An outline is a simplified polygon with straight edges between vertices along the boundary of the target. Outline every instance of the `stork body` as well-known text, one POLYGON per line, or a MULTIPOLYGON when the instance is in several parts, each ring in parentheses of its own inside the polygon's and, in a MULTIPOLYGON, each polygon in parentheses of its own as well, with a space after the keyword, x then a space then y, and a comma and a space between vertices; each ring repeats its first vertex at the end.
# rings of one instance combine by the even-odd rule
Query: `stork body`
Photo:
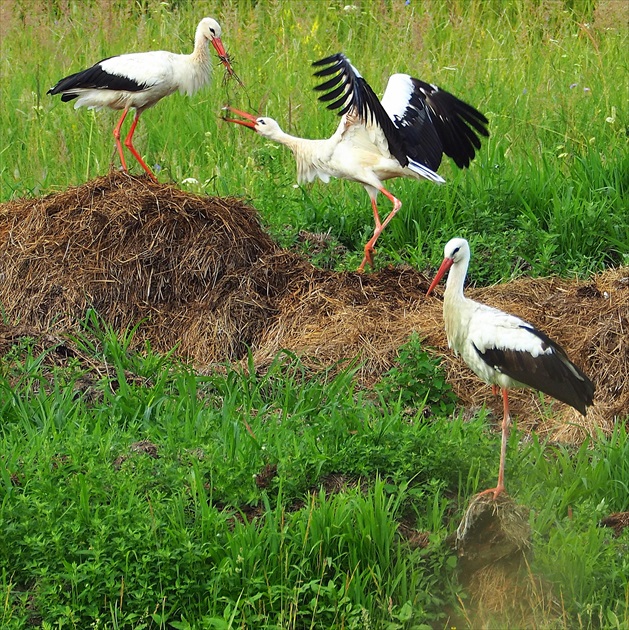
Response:
POLYGON ((133 145, 132 140, 140 115, 163 98, 177 91, 191 96, 210 81, 211 63, 207 42, 212 44, 229 73, 235 76, 221 40, 221 28, 214 19, 205 17, 199 24, 196 31, 194 51, 190 54, 177 54, 165 51, 155 51, 140 53, 133 53, 107 58, 87 69, 61 79, 48 93, 52 95, 60 94, 63 102, 75 100, 74 108, 84 107, 99 110, 104 107, 123 111, 122 115, 114 129, 113 133, 123 169, 127 170, 120 137, 120 129, 130 109, 135 109, 136 114, 124 143, 145 171, 155 180, 153 174, 133 145))
POLYGON ((314 89, 325 92, 319 100, 332 101, 328 109, 340 109, 341 120, 334 134, 326 140, 303 139, 283 132, 276 121, 267 117, 257 117, 230 107, 231 111, 241 116, 246 120, 226 119, 251 128, 263 136, 290 148, 296 160, 298 182, 305 183, 320 179, 326 183, 333 177, 362 183, 370 197, 375 225, 373 236, 365 245, 363 261, 357 270, 362 271, 366 263, 372 265, 375 244, 382 231, 403 205, 382 183, 389 179, 399 177, 429 180, 439 184, 445 181, 436 171, 444 154, 452 158, 459 167, 466 168, 480 146, 479 134, 487 137, 487 119, 477 110, 445 91, 404 74, 391 75, 381 102, 367 83, 344 55, 339 53, 312 64, 323 68, 314 74, 319 77, 331 77, 314 89), (377 196, 380 191, 392 202, 392 211, 381 221, 377 205, 377 196))
POLYGON ((516 387, 529 387, 547 394, 573 407, 585 416, 588 407, 592 405, 595 388, 592 382, 567 356, 564 350, 544 333, 522 319, 464 297, 463 289, 470 258, 470 249, 466 239, 454 238, 445 245, 444 259, 427 293, 429 295, 442 277, 449 271, 444 295, 443 314, 449 347, 485 382, 502 390, 503 406, 502 440, 498 484, 487 492, 493 492, 496 499, 504 490, 504 469, 509 420, 508 389, 516 387))

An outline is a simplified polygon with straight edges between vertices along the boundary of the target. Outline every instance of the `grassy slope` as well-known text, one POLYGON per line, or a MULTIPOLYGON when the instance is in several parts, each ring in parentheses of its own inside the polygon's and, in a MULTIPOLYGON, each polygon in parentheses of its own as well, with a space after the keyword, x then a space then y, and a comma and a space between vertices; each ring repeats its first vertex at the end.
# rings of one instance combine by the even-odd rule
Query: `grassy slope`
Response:
MULTIPOLYGON (((232 371, 205 380, 159 356, 129 357, 111 336, 98 333, 99 342, 86 341, 85 356, 106 357, 107 373, 77 365, 52 373, 26 345, 0 362, 0 489, 2 625, 19 628, 38 618, 67 627, 138 627, 178 622, 180 627, 278 626, 287 627, 439 627, 456 606, 453 560, 443 540, 457 525, 466 498, 493 479, 498 445, 486 431, 483 413, 467 424, 405 414, 404 407, 421 408, 421 396, 396 406, 393 387, 383 399, 354 391, 350 371, 333 381, 310 379, 293 359, 262 379, 232 371), (333 474, 370 479, 367 495, 351 488, 333 497, 305 493, 333 474), (394 540, 395 524, 402 516, 419 529, 433 532, 428 551, 412 550, 394 540), (235 510, 266 508, 255 526, 234 521, 235 510), (158 458, 129 450, 140 439, 158 446, 158 458), (276 465, 277 476, 259 486, 253 477, 276 465), (378 472, 387 484, 373 482, 378 472)), ((275 234, 289 244, 299 228, 328 231, 356 251, 337 264, 354 267, 371 225, 367 196, 359 185, 342 182, 295 189, 292 156, 243 129, 226 127, 216 117, 223 102, 273 115, 287 130, 312 138, 332 133, 336 120, 315 101, 308 62, 343 49, 379 93, 392 71, 407 71, 445 87, 489 114, 492 134, 468 173, 442 166, 447 187, 397 181, 390 186, 406 205, 382 238, 379 262, 409 260, 420 267, 439 260, 443 243, 455 232, 471 237, 478 261, 491 253, 496 262, 476 265, 475 278, 489 282, 520 273, 585 273, 611 263, 628 262, 626 31, 585 28, 594 18, 587 2, 573 15, 563 2, 449 2, 360 2, 358 11, 342 11, 343 4, 225 2, 202 9, 221 20, 225 43, 248 90, 221 86, 190 99, 175 94, 144 116, 136 143, 151 164, 161 164, 163 181, 197 178, 190 190, 249 196, 275 234)), ((53 3, 59 13, 16 1, 29 9, 2 38, 2 91, 1 128, 0 199, 52 191, 105 172, 114 156, 111 134, 116 114, 77 111, 44 93, 61 76, 117 52, 158 48, 187 51, 200 10, 182 2, 174 13, 158 2, 123 14, 113 3, 53 3)), ((629 444, 621 428, 614 436, 575 453, 511 440, 508 475, 516 498, 532 508, 536 570, 557 585, 565 617, 545 625, 620 627, 627 615, 627 534, 615 541, 597 522, 603 514, 627 508, 629 444)), ((417 359, 404 365, 401 372, 415 374, 417 359)))

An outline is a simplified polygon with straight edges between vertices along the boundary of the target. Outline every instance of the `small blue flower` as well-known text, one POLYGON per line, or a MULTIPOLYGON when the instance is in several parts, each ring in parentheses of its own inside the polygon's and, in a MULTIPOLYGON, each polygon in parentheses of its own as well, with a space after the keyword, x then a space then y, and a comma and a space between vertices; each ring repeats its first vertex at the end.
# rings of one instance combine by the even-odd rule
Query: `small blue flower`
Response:
POLYGON ((578 86, 578 83, 573 83, 568 87, 571 89, 573 89, 578 86))

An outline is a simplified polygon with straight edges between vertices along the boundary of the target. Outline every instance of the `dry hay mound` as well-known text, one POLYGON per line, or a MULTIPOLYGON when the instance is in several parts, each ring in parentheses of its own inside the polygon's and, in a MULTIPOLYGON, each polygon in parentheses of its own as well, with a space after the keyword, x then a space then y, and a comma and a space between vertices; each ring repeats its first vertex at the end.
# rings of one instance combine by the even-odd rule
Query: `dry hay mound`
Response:
MULTIPOLYGON (((448 378, 464 406, 474 408, 488 402, 501 415, 501 402, 491 398, 491 390, 447 349, 439 298, 426 299, 427 277, 410 268, 386 269, 365 275, 318 270, 293 253, 280 249, 262 229, 255 211, 237 199, 193 195, 169 186, 117 172, 60 193, 0 205, 0 303, 12 325, 4 332, 5 348, 18 334, 17 328, 55 337, 75 329, 90 306, 118 331, 141 323, 135 340, 138 347, 147 339, 155 350, 168 351, 176 345, 178 353, 208 371, 217 363, 242 358, 250 346, 260 370, 284 347, 300 355, 305 364, 316 370, 359 355, 363 362, 358 376, 364 386, 371 385, 394 364, 398 349, 414 330, 442 357, 448 378)), ((596 402, 585 420, 574 410, 529 391, 513 392, 512 410, 524 430, 534 428, 554 438, 577 441, 599 425, 608 431, 614 420, 629 413, 629 269, 609 270, 586 282, 557 279, 523 279, 503 285, 467 291, 470 296, 523 317, 556 339, 597 385, 596 402), (553 416, 540 425, 545 405, 552 405, 553 416)))
POLYGON ((237 199, 193 196, 170 186, 156 184, 148 178, 133 178, 121 173, 113 173, 58 194, 3 204, 0 213, 0 254, 2 261, 0 301, 11 321, 42 330, 62 331, 72 329, 90 306, 107 322, 120 331, 145 319, 137 340, 149 339, 154 349, 165 351, 179 343, 179 352, 199 360, 211 360, 216 357, 235 358, 243 355, 248 344, 254 344, 268 318, 275 313, 274 294, 287 283, 286 264, 275 264, 285 256, 261 228, 255 211, 237 199))

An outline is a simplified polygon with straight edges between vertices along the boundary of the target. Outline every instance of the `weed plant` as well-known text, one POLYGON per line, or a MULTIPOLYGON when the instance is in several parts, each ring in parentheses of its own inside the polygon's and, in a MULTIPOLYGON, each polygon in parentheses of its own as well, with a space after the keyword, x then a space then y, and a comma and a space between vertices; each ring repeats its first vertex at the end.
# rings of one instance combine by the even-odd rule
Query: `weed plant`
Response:
POLYGON ((338 118, 317 101, 309 63, 334 52, 345 51, 379 95, 392 72, 406 72, 444 87, 487 114, 491 132, 469 170, 459 171, 446 158, 440 170, 448 184, 441 186, 406 180, 390 181, 390 188, 404 203, 402 210, 381 237, 377 264, 405 262, 424 268, 439 260, 443 244, 455 234, 470 238, 477 260, 492 257, 492 264, 472 267, 475 282, 494 282, 523 274, 587 275, 604 267, 629 263, 629 152, 627 148, 627 75, 629 63, 626 6, 621 2, 567 2, 456 0, 452 2, 363 0, 354 4, 283 0, 271 3, 233 0, 217 3, 118 3, 110 0, 58 3, 7 1, 2 36, 2 73, 0 201, 64 189, 119 166, 111 135, 117 113, 78 110, 44 94, 59 78, 117 53, 158 49, 189 52, 196 23, 202 15, 213 14, 223 26, 223 39, 246 88, 225 81, 216 62, 212 87, 192 98, 174 94, 143 115, 136 134, 136 145, 165 182, 173 181, 193 192, 246 197, 261 213, 266 226, 285 245, 293 245, 300 230, 329 233, 349 250, 336 267, 354 269, 373 226, 368 198, 361 185, 336 181, 296 187, 295 165, 290 152, 240 127, 221 122, 220 111, 225 103, 276 118, 286 131, 309 138, 330 136, 338 118))

